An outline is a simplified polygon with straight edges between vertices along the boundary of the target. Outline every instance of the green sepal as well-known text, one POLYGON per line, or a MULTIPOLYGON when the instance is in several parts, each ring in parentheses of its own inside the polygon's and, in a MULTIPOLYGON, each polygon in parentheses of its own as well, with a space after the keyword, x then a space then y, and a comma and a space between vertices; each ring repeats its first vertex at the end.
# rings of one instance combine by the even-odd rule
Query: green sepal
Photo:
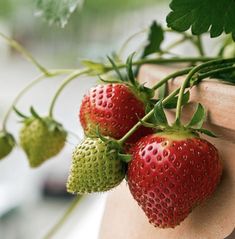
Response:
POLYGON ((52 118, 51 117, 48 117, 44 118, 39 118, 43 121, 42 122, 46 124, 49 132, 53 132, 58 131, 62 132, 67 135, 67 131, 64 128, 62 124, 56 121, 52 118))
POLYGON ((108 55, 107 57, 113 68, 116 73, 122 82, 126 81, 123 77, 115 62, 111 59, 113 58, 110 58, 108 55))
POLYGON ((139 84, 137 90, 138 88, 138 91, 144 92, 144 93, 147 97, 148 99, 152 99, 154 97, 155 93, 156 92, 152 89, 145 86, 143 85, 145 84, 139 84))
POLYGON ((34 117, 41 120, 42 119, 32 106, 30 108, 30 112, 32 115, 34 117))
POLYGON ((103 74, 107 72, 107 68, 101 63, 89 60, 84 60, 83 59, 82 64, 85 66, 89 68, 92 72, 92 74, 90 73, 92 75, 103 74))
POLYGON ((110 84, 121 83, 121 81, 117 79, 115 80, 106 80, 102 78, 102 77, 98 75, 100 81, 104 83, 110 84))
POLYGON ((133 53, 132 54, 128 56, 126 63, 126 69, 129 82, 134 86, 137 86, 138 84, 135 78, 132 68, 132 60, 135 54, 135 52, 133 53))
MULTIPOLYGON (((177 107, 178 96, 176 96, 172 98, 165 104, 164 103, 164 108, 171 109, 173 109, 177 107)), ((184 93, 182 101, 182 105, 183 105, 187 104, 190 98, 190 91, 186 91, 188 92, 184 93)))
POLYGON ((167 118, 164 111, 163 107, 162 100, 160 100, 155 104, 154 109, 154 115, 156 124, 160 125, 161 126, 168 126, 168 123, 167 118))
POLYGON ((199 103, 197 106, 197 108, 191 120, 190 121, 186 126, 186 127, 190 127, 189 128, 194 126, 194 128, 199 129, 201 128, 205 119, 205 110, 203 106, 199 103))
POLYGON ((95 132, 97 137, 100 138, 103 142, 107 142, 111 140, 110 139, 106 137, 103 136, 100 132, 99 125, 97 125, 96 128, 95 132))
POLYGON ((163 84, 159 89, 158 87, 158 95, 159 99, 164 99, 166 95, 167 89, 167 83, 163 84))
POLYGON ((16 114, 20 117, 24 119, 28 119, 30 117, 28 116, 27 116, 21 112, 14 106, 13 105, 13 109, 16 114))
POLYGON ((203 128, 199 128, 201 129, 192 129, 200 133, 205 134, 211 137, 217 138, 217 135, 213 133, 213 132, 203 128))
POLYGON ((118 158, 122 161, 128 163, 130 162, 132 158, 130 154, 124 154, 118 153, 118 158))

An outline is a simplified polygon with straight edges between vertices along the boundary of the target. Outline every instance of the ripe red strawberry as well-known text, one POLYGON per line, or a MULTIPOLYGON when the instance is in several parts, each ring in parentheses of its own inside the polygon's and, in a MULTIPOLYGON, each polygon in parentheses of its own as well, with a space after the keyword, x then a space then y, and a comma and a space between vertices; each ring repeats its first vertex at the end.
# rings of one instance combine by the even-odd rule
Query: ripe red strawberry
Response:
MULTIPOLYGON (((88 94, 84 98, 80 110, 80 120, 83 127, 86 135, 90 136, 94 134, 98 125, 99 126, 99 130, 102 135, 111 137, 115 139, 119 139, 125 135, 129 130, 133 126, 137 123, 139 119, 145 115, 145 111, 144 94, 138 93, 138 91, 124 84, 115 83, 113 84, 99 85, 91 89, 88 94)), ((141 137, 153 132, 152 129, 142 127, 134 133, 128 142, 135 142, 141 137)))
POLYGON ((219 182, 222 171, 222 165, 216 148, 207 141, 196 136, 190 133, 180 133, 166 133, 154 134, 144 137, 138 141, 133 149, 132 161, 128 164, 128 184, 131 192, 134 198, 142 208, 149 220, 154 226, 163 228, 176 226, 186 218, 193 208, 200 204, 212 194, 215 190, 216 186, 219 182))

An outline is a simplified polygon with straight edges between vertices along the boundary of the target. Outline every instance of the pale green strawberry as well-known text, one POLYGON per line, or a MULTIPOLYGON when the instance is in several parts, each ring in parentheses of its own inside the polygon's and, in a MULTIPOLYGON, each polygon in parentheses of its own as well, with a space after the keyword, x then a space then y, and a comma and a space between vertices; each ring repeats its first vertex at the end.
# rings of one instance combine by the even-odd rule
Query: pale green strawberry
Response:
POLYGON ((10 154, 13 148, 14 148, 15 142, 14 137, 9 133, 4 131, 0 131, 0 159, 6 158, 5 157, 9 154, 10 154))
POLYGON ((109 142, 105 142, 98 138, 86 138, 83 142, 76 147, 73 153, 73 157, 72 164, 69 177, 68 176, 67 188, 68 192, 82 194, 96 192, 103 192, 111 189, 121 183, 125 176, 126 170, 126 164, 119 159, 117 150, 111 148, 109 142))
POLYGON ((20 144, 27 156, 31 167, 36 167, 40 165, 45 161, 52 157, 57 155, 63 148, 65 144, 67 134, 65 130, 63 129, 62 125, 57 122, 51 118, 47 117, 43 118, 39 118, 32 117, 24 120, 24 125, 20 132, 20 144))

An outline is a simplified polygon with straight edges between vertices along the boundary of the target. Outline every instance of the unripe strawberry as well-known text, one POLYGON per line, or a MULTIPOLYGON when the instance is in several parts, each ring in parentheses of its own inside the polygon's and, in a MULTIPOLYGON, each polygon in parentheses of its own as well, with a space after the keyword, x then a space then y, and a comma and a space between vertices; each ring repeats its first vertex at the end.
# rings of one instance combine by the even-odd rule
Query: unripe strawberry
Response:
POLYGON ((63 148, 65 144, 67 134, 65 130, 63 129, 62 125, 52 119, 48 117, 42 118, 38 118, 32 117, 24 120, 24 125, 20 132, 20 144, 27 156, 31 167, 37 167, 50 158, 57 155, 63 148))
POLYGON ((121 183, 125 176, 126 170, 126 164, 118 158, 118 154, 116 150, 109 146, 109 142, 105 142, 98 138, 86 138, 82 143, 78 145, 73 153, 73 157, 72 164, 69 177, 68 176, 67 188, 68 192, 82 194, 86 193, 99 192, 103 192, 111 189, 121 183))
POLYGON ((4 131, 0 131, 0 159, 2 159, 7 156, 11 152, 14 147, 15 143, 14 137, 11 134, 4 131))

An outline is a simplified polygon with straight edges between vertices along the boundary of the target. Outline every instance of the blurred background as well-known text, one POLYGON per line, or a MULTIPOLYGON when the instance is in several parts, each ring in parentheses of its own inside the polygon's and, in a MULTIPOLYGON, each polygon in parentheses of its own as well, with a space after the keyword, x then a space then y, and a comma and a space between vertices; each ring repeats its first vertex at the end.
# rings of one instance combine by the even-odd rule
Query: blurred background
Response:
MULTIPOLYGON (((63 28, 49 24, 37 15, 38 11, 35 6, 35 1, 29 0, 0 0, 0 31, 20 42, 44 65, 49 68, 77 68, 81 59, 89 58, 94 60, 103 58, 120 48, 123 42, 132 34, 147 28, 154 18, 165 24, 165 17, 168 11, 168 2, 152 0, 139 1, 131 0, 86 0, 82 8, 73 15, 67 25, 63 28)), ((10 156, 0 162, 0 239, 41 239, 63 214, 73 198, 65 192, 65 185, 69 170, 71 158, 71 153, 75 145, 83 135, 77 116, 81 99, 88 88, 95 84, 97 78, 80 78, 68 86, 61 95, 56 107, 56 118, 63 123, 66 128, 77 134, 78 138, 70 136, 63 152, 55 158, 47 162, 37 169, 30 169, 24 154, 18 147, 13 151, 10 156)), ((37 70, 29 63, 22 59, 20 55, 8 47, 4 41, 0 38, 0 124, 3 118, 4 114, 19 91, 34 78, 38 75, 37 70)), ((75 238, 92 239, 98 238, 99 227, 105 203, 106 193, 84 197, 77 209, 54 238, 69 239, 75 238)), ((29 108, 32 104, 41 115, 46 115, 51 98, 62 78, 54 78, 44 81, 36 86, 20 100, 17 106, 23 113, 28 113, 29 108)), ((19 119, 12 113, 8 126, 9 131, 16 136, 20 128, 19 119)), ((131 42, 130 47, 124 55, 129 53, 138 46, 141 39, 137 38, 131 42)), ((140 37, 146 38, 146 34, 140 37)))
MULTIPOLYGON (((135 37, 122 53, 122 59, 140 47, 147 38, 147 33, 142 30, 148 28, 154 19, 165 26, 165 18, 169 10, 169 1, 159 0, 147 0, 143 1, 129 0, 85 0, 81 8, 73 14, 66 26, 62 28, 47 22, 41 17, 34 1, 30 0, 0 0, 0 31, 18 41, 30 51, 40 63, 48 68, 74 68, 81 67, 80 63, 82 59, 104 60, 106 56, 119 51, 127 38, 137 32, 143 32, 135 37)), ((47 232, 61 217, 73 199, 71 195, 67 194, 65 186, 71 160, 71 153, 74 147, 84 135, 78 120, 78 112, 82 97, 90 87, 96 83, 97 78, 83 77, 76 80, 66 87, 57 102, 55 116, 58 121, 62 122, 66 129, 76 134, 77 136, 70 135, 66 146, 60 155, 48 161, 37 169, 30 169, 26 157, 22 151, 16 147, 10 155, 0 162, 0 239, 43 239, 47 232)), ((0 125, 7 110, 20 90, 39 74, 35 67, 26 61, 0 38, 0 125)), ((84 197, 75 211, 53 238, 58 239, 98 239, 99 228, 103 213, 107 194, 103 193, 84 197)), ((29 107, 33 105, 40 115, 46 115, 52 97, 63 78, 59 77, 45 80, 36 86, 21 99, 16 108, 27 114, 29 111, 29 107)), ((19 118, 12 114, 7 127, 16 137, 20 128, 19 118)), ((197 54, 190 45, 185 45, 175 50, 185 55, 192 55, 197 54)), ((210 40, 208 51, 209 55, 218 50, 216 46, 216 40, 210 40)), ((176 36, 172 35, 164 43, 169 43, 176 36)), ((39 0, 45 2, 50 0, 39 0)))

